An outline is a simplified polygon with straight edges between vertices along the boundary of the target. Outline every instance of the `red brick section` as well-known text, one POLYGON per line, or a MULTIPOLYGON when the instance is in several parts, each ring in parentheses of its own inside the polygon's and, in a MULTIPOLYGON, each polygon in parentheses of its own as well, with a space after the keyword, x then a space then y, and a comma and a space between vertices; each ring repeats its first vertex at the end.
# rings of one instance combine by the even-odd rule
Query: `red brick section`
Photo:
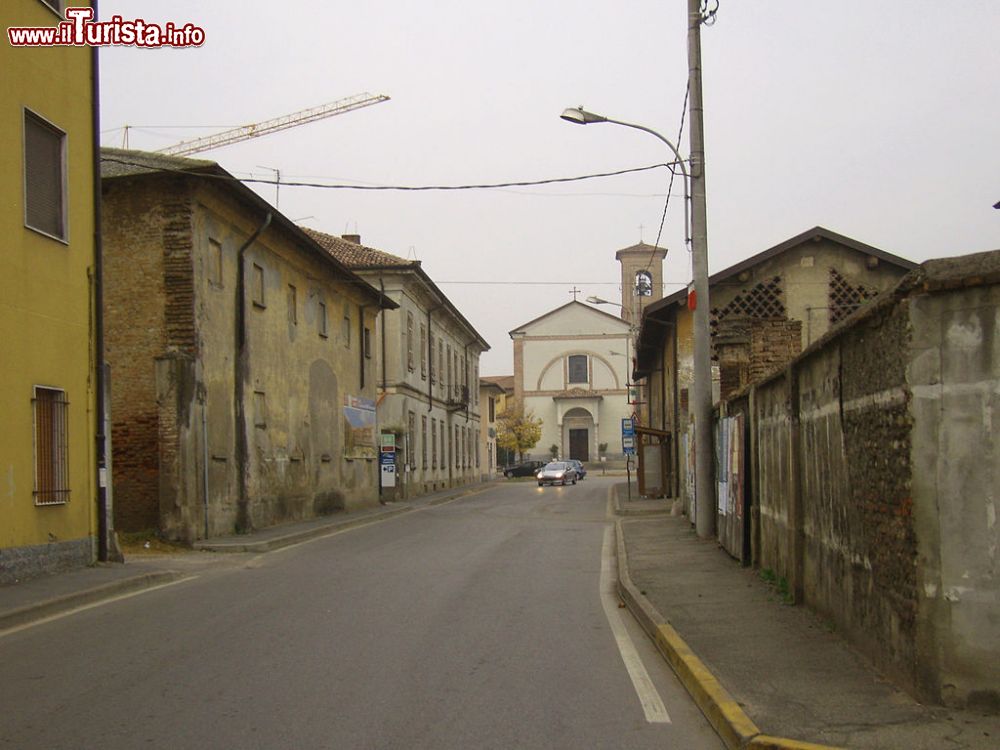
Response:
POLYGON ((750 330, 750 343, 749 382, 754 382, 785 365, 801 352, 802 344, 801 332, 803 323, 797 320, 777 319, 755 320, 750 330))
POLYGON ((102 200, 107 358, 111 366, 114 521, 117 530, 134 531, 159 528, 159 440, 172 431, 159 424, 155 378, 155 359, 169 349, 192 352, 195 347, 191 217, 186 185, 181 179, 144 177, 140 179, 105 182, 102 200), (182 196, 164 203, 163 196, 182 196))

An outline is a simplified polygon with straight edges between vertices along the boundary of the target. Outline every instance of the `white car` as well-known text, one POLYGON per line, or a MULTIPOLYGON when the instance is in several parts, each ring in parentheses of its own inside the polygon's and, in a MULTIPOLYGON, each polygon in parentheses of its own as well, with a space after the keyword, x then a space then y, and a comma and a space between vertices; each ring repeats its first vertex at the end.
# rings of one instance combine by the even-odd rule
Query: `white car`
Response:
POLYGON ((578 478, 577 471, 570 463, 562 461, 555 461, 549 463, 537 473, 538 486, 542 486, 546 484, 558 484, 565 485, 571 483, 575 485, 578 478))

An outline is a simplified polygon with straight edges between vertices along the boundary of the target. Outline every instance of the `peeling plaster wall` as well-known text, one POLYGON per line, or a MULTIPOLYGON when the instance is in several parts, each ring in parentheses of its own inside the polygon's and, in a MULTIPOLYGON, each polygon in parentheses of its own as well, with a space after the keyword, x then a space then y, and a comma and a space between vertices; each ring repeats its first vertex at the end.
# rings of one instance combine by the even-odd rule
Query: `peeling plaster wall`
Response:
POLYGON ((922 646, 936 659, 936 669, 928 669, 923 678, 936 686, 945 701, 1000 710, 1000 529, 997 522, 1000 481, 1000 437, 995 416, 1000 410, 1000 286, 994 285, 912 297, 908 304, 914 330, 906 376, 913 393, 912 411, 915 424, 912 452, 914 505, 920 540, 919 588, 922 596, 920 614, 922 646))

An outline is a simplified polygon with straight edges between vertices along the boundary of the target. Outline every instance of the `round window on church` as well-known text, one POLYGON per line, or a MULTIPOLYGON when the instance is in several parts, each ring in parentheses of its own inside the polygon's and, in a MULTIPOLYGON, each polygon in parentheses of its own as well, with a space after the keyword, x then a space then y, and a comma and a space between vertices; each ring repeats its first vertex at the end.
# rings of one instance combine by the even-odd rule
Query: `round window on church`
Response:
POLYGON ((636 273, 635 278, 635 283, 634 292, 635 296, 646 297, 652 296, 652 275, 647 271, 643 270, 636 273))

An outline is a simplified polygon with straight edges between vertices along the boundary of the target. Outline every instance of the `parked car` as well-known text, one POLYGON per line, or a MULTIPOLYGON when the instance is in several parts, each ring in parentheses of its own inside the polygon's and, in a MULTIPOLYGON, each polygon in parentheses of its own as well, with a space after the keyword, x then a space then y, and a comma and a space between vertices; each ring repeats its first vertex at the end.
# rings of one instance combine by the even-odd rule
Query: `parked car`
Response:
POLYGON ((503 475, 508 478, 515 477, 525 477, 534 476, 539 470, 545 466, 545 462, 534 460, 512 465, 503 468, 503 475))
POLYGON ((579 480, 583 480, 588 472, 581 461, 574 459, 570 459, 566 462, 570 464, 576 469, 579 480))
POLYGON ((576 484, 578 477, 576 470, 571 463, 564 461, 555 461, 549 463, 537 473, 538 486, 542 486, 546 484, 558 484, 565 485, 569 483, 576 484))

